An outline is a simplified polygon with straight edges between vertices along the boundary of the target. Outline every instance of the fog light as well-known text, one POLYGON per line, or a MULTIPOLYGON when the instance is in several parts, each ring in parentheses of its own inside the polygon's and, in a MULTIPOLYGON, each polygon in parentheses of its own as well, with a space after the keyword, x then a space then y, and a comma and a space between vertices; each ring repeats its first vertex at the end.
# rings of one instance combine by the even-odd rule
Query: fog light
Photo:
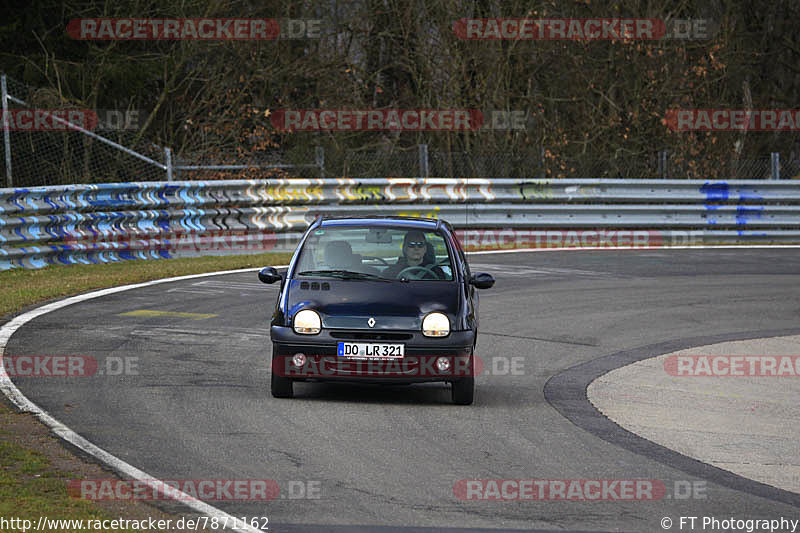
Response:
POLYGON ((436 362, 436 366, 439 372, 444 373, 450 370, 452 365, 449 357, 439 357, 436 362))
POLYGON ((303 353, 298 353, 294 355, 292 359, 292 363, 297 367, 302 367, 305 365, 306 361, 306 357, 303 353))

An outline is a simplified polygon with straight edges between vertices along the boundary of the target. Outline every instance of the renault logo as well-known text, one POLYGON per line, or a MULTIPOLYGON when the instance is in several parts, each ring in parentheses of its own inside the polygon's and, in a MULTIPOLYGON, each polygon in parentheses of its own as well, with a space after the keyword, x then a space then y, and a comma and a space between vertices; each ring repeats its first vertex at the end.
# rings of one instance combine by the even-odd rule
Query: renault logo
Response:
POLYGON ((374 326, 376 322, 374 318, 370 317, 367 322, 370 328, 374 327, 374 326))

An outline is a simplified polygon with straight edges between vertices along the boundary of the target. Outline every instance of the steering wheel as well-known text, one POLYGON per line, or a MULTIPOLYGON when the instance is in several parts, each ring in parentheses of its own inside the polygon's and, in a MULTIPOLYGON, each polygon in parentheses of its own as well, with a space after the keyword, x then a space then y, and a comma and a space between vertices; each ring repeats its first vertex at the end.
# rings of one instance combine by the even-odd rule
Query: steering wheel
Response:
POLYGON ((396 276, 397 279, 400 279, 405 273, 415 271, 422 271, 423 273, 422 277, 418 277, 412 274, 412 279, 425 279, 424 276, 429 273, 436 280, 441 279, 433 270, 429 268, 424 266, 419 265, 417 266, 413 266, 407 267, 400 271, 396 276))
POLYGON ((380 257, 374 256, 362 256, 364 260, 365 259, 374 259, 380 261, 383 265, 388 267, 389 265, 389 263, 384 259, 380 257))

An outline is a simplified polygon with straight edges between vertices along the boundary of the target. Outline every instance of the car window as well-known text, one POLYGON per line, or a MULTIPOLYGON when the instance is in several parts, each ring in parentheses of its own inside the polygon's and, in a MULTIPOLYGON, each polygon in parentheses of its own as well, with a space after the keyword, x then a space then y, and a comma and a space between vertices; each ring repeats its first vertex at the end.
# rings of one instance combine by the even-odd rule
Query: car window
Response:
POLYGON ((452 240, 454 249, 456 249, 460 259, 461 266, 462 276, 464 280, 468 280, 471 275, 469 265, 464 251, 458 239, 454 237, 452 240))
POLYGON ((450 281, 454 279, 453 262, 443 235, 436 231, 425 231, 400 227, 350 226, 331 226, 315 229, 307 238, 299 255, 294 275, 300 277, 323 276, 328 275, 324 271, 349 271, 389 279, 402 279, 406 281, 450 281), (407 240, 410 246, 403 247, 407 240), (420 248, 417 253, 413 248, 420 248))

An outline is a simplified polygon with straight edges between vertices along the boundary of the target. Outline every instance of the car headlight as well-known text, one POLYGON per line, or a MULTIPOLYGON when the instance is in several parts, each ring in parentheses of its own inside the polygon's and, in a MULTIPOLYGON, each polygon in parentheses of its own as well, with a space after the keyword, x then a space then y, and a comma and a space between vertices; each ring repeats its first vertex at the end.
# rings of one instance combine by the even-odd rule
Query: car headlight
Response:
POLYGON ((444 337, 448 335, 450 331, 450 325, 449 320, 446 315, 438 312, 427 314, 423 321, 422 326, 423 335, 429 337, 444 337))
POLYGON ((316 334, 320 332, 321 328, 321 321, 317 312, 309 309, 305 309, 298 312, 294 317, 293 326, 294 331, 299 334, 316 334))

